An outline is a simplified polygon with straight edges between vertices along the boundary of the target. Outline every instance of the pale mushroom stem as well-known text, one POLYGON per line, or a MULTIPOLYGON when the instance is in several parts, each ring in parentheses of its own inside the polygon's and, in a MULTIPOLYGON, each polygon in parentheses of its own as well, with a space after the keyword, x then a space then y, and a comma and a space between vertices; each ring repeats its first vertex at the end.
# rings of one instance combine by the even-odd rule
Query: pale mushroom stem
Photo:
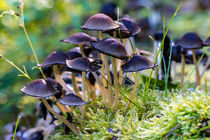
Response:
MULTIPOLYGON (((82 98, 85 102, 86 100, 86 89, 87 91, 85 82, 86 76, 86 72, 82 72, 82 98)), ((86 115, 86 105, 83 105, 82 108, 82 119, 84 119, 86 115)), ((83 57, 87 57, 86 56, 84 52, 82 44, 79 44, 80 51, 83 57)))
POLYGON ((75 126, 68 121, 62 116, 55 112, 51 106, 50 106, 45 98, 42 98, 42 101, 48 110, 54 115, 59 119, 57 120, 59 120, 66 124, 76 135, 80 135, 80 133, 76 126, 75 126))
MULTIPOLYGON (((133 89, 129 97, 130 100, 132 101, 134 97, 138 84, 139 76, 138 77, 138 72, 136 72, 135 75, 135 84, 133 89)), ((126 106, 125 109, 128 109, 131 103, 130 101, 129 101, 126 106)))
MULTIPOLYGON (((90 92, 89 93, 90 93, 90 95, 92 95, 91 97, 94 102, 95 99, 94 99, 94 95, 92 95, 92 91, 93 91, 93 89, 88 80, 87 80, 87 77, 85 76, 85 81, 84 81, 86 83, 87 87, 89 87, 89 90, 90 92)), ((85 52, 84 52, 84 49, 81 44, 79 45, 80 51, 83 57, 86 57, 85 52)), ((94 94, 94 93, 93 94, 94 94)))
MULTIPOLYGON (((103 54, 101 54, 103 58, 104 62, 103 60, 106 69, 107 75, 108 82, 109 81, 111 81, 111 77, 110 72, 108 61, 107 55, 103 54)), ((108 99, 109 102, 110 107, 112 104, 112 95, 113 97, 112 92, 112 87, 109 83, 108 86, 108 95, 109 101, 108 99)), ((99 37, 100 35, 99 39, 102 40, 102 33, 103 32, 99 31, 99 37)))
POLYGON ((192 49, 193 60, 194 64, 196 67, 196 80, 197 84, 199 87, 200 89, 201 87, 200 78, 199 69, 198 71, 197 61, 194 49, 192 49))
POLYGON ((93 100, 91 101, 95 101, 96 100, 96 96, 94 90, 92 86, 87 78, 87 76, 85 80, 86 82, 87 87, 88 86, 91 99, 93 100))
POLYGON ((80 95, 79 91, 76 79, 75 72, 72 72, 72 84, 75 92, 77 96, 81 97, 81 93, 80 95))
POLYGON ((182 67, 181 71, 181 75, 180 88, 183 88, 184 79, 185 65, 185 58, 184 54, 181 54, 182 67))
POLYGON ((115 111, 119 110, 118 109, 119 95, 120 90, 118 81, 117 70, 115 58, 111 57, 112 66, 114 75, 114 82, 116 90, 115 94, 114 107, 115 111))
MULTIPOLYGON (((104 78, 105 77, 104 64, 104 63, 101 65, 101 73, 104 78)), ((102 31, 99 31, 99 40, 102 40, 103 36, 102 38, 102 31)), ((102 81, 104 87, 106 87, 107 83, 106 85, 106 81, 103 77, 102 81)), ((99 55, 100 59, 104 62, 103 59, 102 54, 99 53, 99 55)))
POLYGON ((101 91, 102 97, 103 100, 105 105, 107 106, 108 105, 106 95, 106 90, 104 86, 103 85, 103 84, 96 73, 97 72, 92 72, 93 75, 99 85, 101 91))
MULTIPOLYGON (((123 72, 121 68, 120 67, 119 76, 119 83, 122 84, 123 78, 123 72)), ((123 45, 126 46, 127 39, 123 39, 123 45)), ((121 66, 121 63, 120 64, 121 66)))
MULTIPOLYGON (((82 97, 85 102, 86 100, 86 90, 85 79, 86 75, 85 77, 85 72, 82 72, 82 97)), ((83 105, 82 108, 82 119, 84 119, 86 115, 86 105, 83 105)))
POLYGON ((70 90, 67 86, 66 84, 61 77, 60 72, 57 65, 53 65, 53 69, 55 76, 56 81, 58 81, 58 82, 63 88, 66 92, 70 91, 70 90))

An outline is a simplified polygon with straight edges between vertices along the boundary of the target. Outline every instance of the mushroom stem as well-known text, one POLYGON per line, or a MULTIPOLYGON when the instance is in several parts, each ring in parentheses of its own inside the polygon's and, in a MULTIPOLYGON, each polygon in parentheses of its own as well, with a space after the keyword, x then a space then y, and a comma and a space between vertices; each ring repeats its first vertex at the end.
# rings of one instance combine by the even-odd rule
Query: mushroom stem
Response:
POLYGON ((108 105, 106 95, 106 90, 104 86, 103 85, 103 84, 96 73, 97 72, 92 72, 93 75, 99 85, 102 96, 104 103, 106 106, 108 105))
POLYGON ((72 72, 72 82, 73 88, 77 96, 81 97, 81 93, 80 95, 79 91, 76 79, 75 72, 72 72))
MULTIPOLYGON (((103 58, 105 67, 106 68, 107 76, 108 81, 111 81, 111 77, 109 67, 107 55, 103 54, 101 54, 103 58)), ((108 84, 108 95, 109 101, 108 99, 109 102, 110 107, 112 104, 112 95, 113 97, 112 92, 112 88, 110 84, 108 84)), ((99 39, 102 40, 102 33, 103 32, 99 31, 99 39)))
MULTIPOLYGON (((86 88, 85 82, 86 80, 86 72, 82 72, 82 96, 84 101, 86 101, 86 95, 85 94, 87 93, 85 93, 87 89, 86 88)), ((83 105, 82 108, 82 119, 84 119, 86 115, 86 105, 83 105)), ((83 57, 86 57, 86 54, 85 56, 84 50, 82 44, 79 44, 80 51, 83 57)))
MULTIPOLYGON (((105 77, 104 64, 104 63, 102 63, 101 68, 101 73, 104 78, 105 77)), ((103 39, 102 32, 103 31, 99 31, 99 40, 102 40, 103 39)), ((103 77, 102 81, 104 87, 106 87, 107 83, 106 85, 106 81, 103 77)), ((100 59, 104 62, 103 59, 102 55, 100 52, 99 55, 100 59)))
MULTIPOLYGON (((109 67, 108 60, 106 55, 102 54, 103 58, 104 58, 104 62, 107 74, 107 77, 108 81, 111 81, 111 77, 109 67)), ((112 88, 110 84, 108 84, 108 97, 111 97, 109 101, 110 107, 112 104, 112 88)))
POLYGON ((55 112, 51 106, 50 106, 45 98, 42 98, 42 101, 48 110, 54 115, 61 121, 67 125, 76 135, 80 135, 80 133, 78 129, 75 127, 77 126, 75 126, 68 121, 62 116, 55 112))
POLYGON ((199 69, 198 71, 197 61, 194 49, 192 49, 193 60, 194 64, 196 67, 196 80, 197 84, 199 87, 200 89, 201 87, 200 78, 199 69))
POLYGON ((96 100, 96 96, 94 90, 92 86, 87 78, 87 76, 85 80, 87 87, 88 85, 90 96, 92 99, 92 101, 95 101, 96 100))
POLYGON ((80 51, 83 57, 86 57, 83 46, 81 45, 83 44, 79 44, 80 51))
POLYGON ((185 65, 185 58, 184 54, 181 54, 182 67, 181 71, 181 75, 180 88, 183 88, 184 79, 185 65))
MULTIPOLYGON (((138 77, 138 72, 136 72, 135 75, 135 84, 133 89, 129 97, 130 100, 132 101, 134 97, 138 84, 139 76, 138 77)), ((130 105, 131 102, 129 101, 126 106, 125 109, 128 109, 130 105)))
MULTIPOLYGON (((82 72, 82 98, 85 102, 86 100, 86 88, 85 81, 86 75, 85 77, 85 72, 82 72)), ((86 105, 83 105, 82 108, 82 119, 84 119, 86 115, 86 105)))
POLYGON ((66 84, 61 77, 59 70, 57 65, 53 65, 53 69, 55 76, 56 81, 60 82, 59 83, 63 88, 66 92, 70 91, 70 90, 67 86, 66 84))
MULTIPOLYGON (((119 76, 119 83, 122 84, 123 78, 123 72, 121 68, 120 67, 119 76)), ((123 45, 126 46, 127 39, 123 39, 123 45)), ((120 64, 121 64, 121 63, 120 62, 120 64)))
POLYGON ((118 109, 119 95, 120 90, 118 81, 117 70, 115 58, 111 57, 112 64, 114 76, 114 82, 116 90, 115 95, 114 106, 116 112, 118 109))

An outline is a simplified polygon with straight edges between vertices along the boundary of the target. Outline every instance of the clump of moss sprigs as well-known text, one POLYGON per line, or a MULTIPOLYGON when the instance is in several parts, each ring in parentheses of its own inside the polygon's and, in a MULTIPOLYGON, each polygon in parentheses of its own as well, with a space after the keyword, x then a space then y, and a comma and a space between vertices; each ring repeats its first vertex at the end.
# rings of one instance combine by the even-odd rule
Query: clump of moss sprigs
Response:
POLYGON ((159 101, 159 107, 154 109, 146 116, 140 116, 139 109, 133 106, 130 110, 126 111, 122 109, 115 113, 109 113, 103 109, 93 109, 89 108, 87 115, 88 119, 87 124, 83 126, 82 135, 81 135, 83 139, 95 139, 93 140, 102 139, 109 139, 116 135, 120 139, 165 139, 163 138, 172 139, 181 139, 188 138, 186 139, 202 138, 209 137, 210 121, 210 96, 200 91, 196 91, 191 93, 186 93, 186 96, 181 95, 177 95, 171 98, 170 102, 159 101), (121 131, 116 134, 114 133, 119 129, 121 131), (107 131, 112 128, 113 132, 107 131))

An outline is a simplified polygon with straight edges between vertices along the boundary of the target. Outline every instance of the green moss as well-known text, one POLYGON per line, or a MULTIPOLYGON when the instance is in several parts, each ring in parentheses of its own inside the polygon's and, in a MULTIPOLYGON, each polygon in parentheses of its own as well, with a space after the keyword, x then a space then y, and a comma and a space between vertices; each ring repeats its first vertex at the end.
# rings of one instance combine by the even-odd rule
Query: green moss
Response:
MULTIPOLYGON (((142 114, 138 108, 134 106, 128 111, 124 111, 124 101, 122 98, 121 103, 120 110, 115 113, 106 111, 108 110, 98 108, 88 109, 86 125, 82 129, 82 133, 81 135, 82 139, 89 139, 93 140, 104 139, 109 139, 113 137, 113 133, 108 132, 107 128, 111 128, 115 133, 119 129, 122 131, 118 134, 114 134, 123 140, 132 139, 146 139, 144 140, 153 139, 164 139, 169 132, 171 130, 178 125, 179 125, 171 134, 168 139, 185 139, 183 138, 192 139, 200 139, 205 137, 203 130, 210 127, 205 125, 204 121, 209 121, 210 124, 210 96, 200 91, 190 92, 184 94, 182 93, 178 95, 174 93, 174 95, 167 101, 160 101, 157 103, 158 107, 155 107, 143 114, 142 114)), ((66 136, 58 135, 63 132, 60 129, 60 133, 56 133, 53 137, 58 138, 72 139, 72 135, 66 136)), ((136 99, 141 100, 137 95, 136 99)))

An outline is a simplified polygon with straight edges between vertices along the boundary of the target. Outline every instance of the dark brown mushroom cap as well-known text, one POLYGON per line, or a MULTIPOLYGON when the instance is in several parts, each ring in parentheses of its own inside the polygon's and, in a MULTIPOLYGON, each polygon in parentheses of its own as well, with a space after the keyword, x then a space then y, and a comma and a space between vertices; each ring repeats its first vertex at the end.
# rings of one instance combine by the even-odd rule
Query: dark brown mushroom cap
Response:
POLYGON ((82 57, 82 55, 80 51, 79 47, 76 47, 71 49, 64 53, 70 58, 68 59, 76 59, 74 58, 82 57))
POLYGON ((124 60, 127 60, 128 59, 128 55, 126 49, 122 43, 121 43, 117 40, 113 38, 108 38, 95 42, 91 42, 91 46, 100 52, 106 54, 110 56, 124 60))
POLYGON ((143 70, 148 69, 150 69, 156 67, 156 65, 145 57, 143 56, 138 55, 134 55, 130 60, 123 65, 121 67, 124 72, 134 72, 143 70))
POLYGON ((106 33, 113 37, 114 37, 114 32, 116 32, 116 37, 119 38, 129 38, 132 34, 130 30, 128 30, 124 24, 120 22, 115 21, 116 24, 119 24, 119 28, 114 30, 108 31, 103 32, 106 33))
POLYGON ((21 89, 21 93, 22 92, 30 96, 37 97, 45 98, 51 96, 52 96, 56 94, 56 91, 51 84, 51 83, 43 79, 37 79, 39 80, 35 80, 33 81, 29 84, 21 89))
POLYGON ((65 105, 76 106, 81 106, 86 104, 86 102, 85 102, 79 97, 73 94, 70 94, 66 95, 57 101, 60 103, 65 105))
POLYGON ((68 67, 74 70, 82 71, 86 72, 91 71, 96 71, 101 68, 98 64, 94 63, 94 61, 92 62, 88 59, 90 58, 81 57, 79 58, 78 58, 71 60, 67 60, 66 63, 68 67))
POLYGON ((66 59, 68 59, 68 57, 65 53, 58 51, 54 51, 49 55, 48 56, 40 66, 41 67, 45 67, 55 65, 65 65, 66 59))
POLYGON ((127 29, 131 31, 132 35, 133 36, 134 36, 141 32, 141 28, 130 19, 128 18, 120 18, 120 20, 119 21, 125 25, 127 29))
POLYGON ((82 32, 81 32, 74 34, 63 40, 60 41, 63 42, 74 44, 88 44, 92 41, 96 41, 96 38, 94 37, 89 36, 89 35, 82 32))
POLYGON ((189 32, 191 33, 188 33, 183 36, 178 43, 179 45, 185 49, 198 49, 202 48, 202 46, 203 42, 197 34, 193 32, 189 32))
POLYGON ((209 37, 202 43, 206 46, 210 46, 210 37, 209 37))
POLYGON ((119 27, 110 17, 104 14, 98 13, 100 14, 96 14, 92 16, 89 18, 88 19, 82 27, 81 25, 81 29, 91 30, 100 31, 104 31, 113 30, 119 27))

